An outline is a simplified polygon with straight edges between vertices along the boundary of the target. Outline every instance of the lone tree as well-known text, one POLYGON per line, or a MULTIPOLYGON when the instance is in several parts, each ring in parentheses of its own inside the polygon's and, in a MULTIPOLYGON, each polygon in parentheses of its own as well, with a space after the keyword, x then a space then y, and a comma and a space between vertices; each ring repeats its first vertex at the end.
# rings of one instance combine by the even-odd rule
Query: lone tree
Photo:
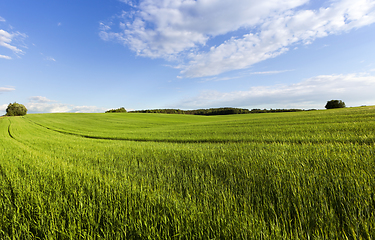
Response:
POLYGON ((345 108, 346 107, 344 102, 341 100, 329 100, 331 101, 327 101, 327 103, 325 107, 327 109, 341 108, 345 108))
POLYGON ((26 107, 24 105, 20 104, 19 104, 15 102, 15 103, 12 104, 12 103, 9 104, 6 110, 6 116, 22 116, 26 115, 27 111, 26 107))

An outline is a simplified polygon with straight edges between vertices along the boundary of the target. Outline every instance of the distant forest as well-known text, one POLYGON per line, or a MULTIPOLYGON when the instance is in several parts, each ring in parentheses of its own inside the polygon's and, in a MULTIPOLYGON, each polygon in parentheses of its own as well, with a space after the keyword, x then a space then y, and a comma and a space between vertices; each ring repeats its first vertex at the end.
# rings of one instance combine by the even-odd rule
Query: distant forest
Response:
POLYGON ((253 110, 246 109, 227 107, 223 107, 225 108, 217 108, 203 109, 191 110, 169 109, 160 109, 142 110, 128 111, 128 113, 154 113, 175 114, 180 114, 201 115, 219 115, 240 114, 261 113, 265 113, 286 112, 294 112, 307 111, 316 110, 314 109, 305 110, 299 109, 268 109, 270 110, 264 109, 251 109, 253 110))

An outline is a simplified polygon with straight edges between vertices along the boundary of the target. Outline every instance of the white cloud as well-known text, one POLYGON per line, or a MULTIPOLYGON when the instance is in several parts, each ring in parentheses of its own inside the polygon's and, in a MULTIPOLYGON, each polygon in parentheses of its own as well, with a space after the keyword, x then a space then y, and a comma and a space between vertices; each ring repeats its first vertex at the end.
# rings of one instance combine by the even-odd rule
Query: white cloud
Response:
POLYGON ((127 44, 141 56, 172 58, 184 51, 193 49, 199 46, 203 46, 210 38, 240 29, 246 27, 251 27, 259 23, 270 14, 275 11, 280 12, 296 7, 304 3, 308 2, 308 0, 293 0, 283 1, 267 0, 263 1, 235 0, 231 1, 221 0, 207 1, 209 0, 177 0, 173 1, 165 0, 158 1, 144 0, 137 6, 137 11, 122 13, 122 22, 118 25, 122 28, 122 32, 106 32, 111 38, 115 38, 127 44))
POLYGON ((340 99, 347 103, 347 106, 375 105, 375 76, 364 74, 349 74, 347 75, 323 75, 307 79, 298 83, 288 85, 260 86, 253 87, 247 90, 230 92, 206 91, 193 98, 187 99, 172 107, 176 107, 186 109, 230 106, 237 107, 260 108, 324 108, 326 101, 333 99, 340 99))
POLYGON ((135 2, 134 4, 132 0, 119 0, 119 1, 124 3, 130 6, 135 7, 136 6, 135 2))
POLYGON ((8 106, 8 104, 3 104, 1 105, 0 103, 0 115, 5 115, 6 114, 6 110, 8 106))
POLYGON ((50 113, 65 112, 69 112, 70 108, 66 104, 56 103, 30 102, 24 105, 26 106, 26 107, 30 113, 50 113))
POLYGON ((109 109, 101 108, 99 108, 95 106, 72 106, 72 107, 69 111, 69 112, 80 113, 97 113, 104 112, 109 109))
POLYGON ((56 60, 52 57, 46 57, 47 62, 48 61, 52 61, 56 62, 56 60))
POLYGON ((100 30, 104 31, 109 30, 112 28, 108 25, 102 22, 99 23, 100 27, 100 30))
POLYGON ((45 97, 41 96, 33 96, 29 98, 29 103, 25 104, 25 105, 29 112, 34 113, 52 113, 65 112, 84 113, 103 112, 107 110, 107 109, 94 106, 79 106, 68 104, 58 103, 57 101, 51 100, 45 97))
MULTIPOLYGON (((327 1, 329 6, 318 9, 302 9, 307 7, 308 0, 287 0, 283 1, 271 0, 235 0, 231 1, 223 0, 161 0, 157 1, 149 0, 141 0, 138 6, 134 6, 135 10, 123 13, 118 24, 119 30, 115 30, 104 24, 100 28, 100 35, 103 40, 109 40, 114 39, 127 45, 139 55, 152 58, 164 58, 170 60, 178 60, 185 63, 179 65, 182 74, 186 77, 199 77, 216 75, 228 71, 247 68, 255 63, 278 56, 299 44, 308 44, 318 38, 340 33, 371 24, 375 22, 375 0, 341 0, 327 1), (209 40, 215 41, 216 37, 222 35, 227 40, 220 42, 218 46, 206 46, 209 40)), ((126 0, 122 2, 131 2, 126 0)))
POLYGON ((18 54, 24 54, 24 52, 16 46, 11 44, 14 39, 22 39, 28 36, 19 32, 14 32, 10 33, 4 30, 0 29, 0 46, 4 47, 11 50, 13 53, 18 54))
POLYGON ((258 62, 275 57, 289 50, 289 47, 299 43, 309 44, 317 38, 325 37, 332 34, 336 34, 366 25, 375 22, 374 2, 364 1, 341 1, 333 3, 329 8, 322 8, 317 11, 307 10, 302 10, 295 12, 288 12, 281 15, 277 15, 263 22, 258 33, 249 33, 238 39, 233 38, 216 47, 212 47, 209 52, 199 54, 192 57, 192 59, 182 72, 186 77, 198 77, 217 74, 236 69, 244 69, 258 62), (362 8, 357 8, 358 4, 362 8))
POLYGON ((226 81, 240 78, 240 76, 236 76, 232 77, 223 77, 217 78, 219 77, 214 77, 203 79, 203 81, 201 82, 215 81, 215 82, 220 81, 226 81))
POLYGON ((7 59, 9 60, 12 59, 10 56, 2 55, 0 55, 0 58, 7 59))
POLYGON ((49 56, 45 56, 43 53, 39 53, 44 57, 44 60, 49 61, 51 61, 56 62, 56 61, 53 57, 49 56))
POLYGON ((16 90, 14 89, 16 88, 8 87, 0 87, 0 93, 4 92, 8 92, 16 90))
POLYGON ((229 77, 218 77, 216 76, 208 78, 202 79, 204 80, 200 82, 217 81, 224 81, 241 78, 246 76, 247 75, 267 75, 276 74, 293 71, 295 70, 275 70, 271 71, 255 72, 247 72, 245 71, 240 74, 240 75, 229 77))
POLYGON ((0 15, 0 22, 5 22, 6 20, 2 17, 0 15))
POLYGON ((56 101, 54 101, 42 96, 31 96, 33 97, 29 97, 29 101, 32 102, 43 103, 54 102, 56 101))
POLYGON ((254 75, 264 75, 273 74, 277 74, 286 72, 295 71, 293 70, 276 70, 274 71, 255 72, 252 72, 249 74, 254 75))

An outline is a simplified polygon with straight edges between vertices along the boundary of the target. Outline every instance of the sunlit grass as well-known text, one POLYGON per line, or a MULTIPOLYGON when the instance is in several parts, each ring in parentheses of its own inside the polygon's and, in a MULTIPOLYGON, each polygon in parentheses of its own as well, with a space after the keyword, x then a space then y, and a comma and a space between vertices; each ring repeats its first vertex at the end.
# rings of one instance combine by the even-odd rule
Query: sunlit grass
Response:
POLYGON ((375 237, 375 160, 375 109, 368 107, 312 112, 239 115, 223 116, 195 116, 152 114, 40 114, 0 119, 0 213, 0 239, 258 239, 371 239, 375 237))

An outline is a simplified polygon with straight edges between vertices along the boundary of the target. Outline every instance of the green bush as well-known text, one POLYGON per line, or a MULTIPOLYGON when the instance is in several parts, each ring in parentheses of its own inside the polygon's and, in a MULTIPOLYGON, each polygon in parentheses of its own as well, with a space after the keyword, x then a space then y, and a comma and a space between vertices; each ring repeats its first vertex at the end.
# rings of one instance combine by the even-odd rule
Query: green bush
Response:
POLYGON ((6 110, 6 116, 23 116, 27 114, 27 110, 25 106, 21 104, 19 104, 15 102, 15 103, 12 104, 12 103, 9 104, 6 110))
POLYGON ((326 102, 328 103, 325 106, 326 109, 343 108, 345 108, 346 107, 344 102, 341 100, 331 100, 326 102))

